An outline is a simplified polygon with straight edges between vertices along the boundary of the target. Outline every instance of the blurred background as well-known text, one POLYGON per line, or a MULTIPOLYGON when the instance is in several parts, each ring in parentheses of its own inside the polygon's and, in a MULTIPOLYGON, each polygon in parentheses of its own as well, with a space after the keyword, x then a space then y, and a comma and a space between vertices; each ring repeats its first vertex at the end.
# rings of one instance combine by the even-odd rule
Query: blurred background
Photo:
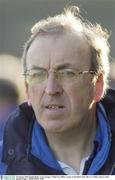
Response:
POLYGON ((104 27, 108 29, 110 36, 109 42, 111 46, 111 56, 114 60, 111 60, 112 64, 111 69, 111 79, 114 81, 110 81, 111 87, 115 88, 115 53, 115 0, 0 0, 0 77, 4 78, 9 79, 15 83, 18 89, 19 93, 19 102, 22 102, 24 100, 25 96, 24 92, 23 79, 21 75, 21 66, 20 61, 23 49, 23 45, 27 40, 30 34, 30 30, 34 23, 42 18, 53 15, 62 11, 65 5, 78 5, 81 9, 82 15, 92 22, 96 22, 100 24, 104 27), (13 65, 11 65, 11 60, 12 62, 13 65))

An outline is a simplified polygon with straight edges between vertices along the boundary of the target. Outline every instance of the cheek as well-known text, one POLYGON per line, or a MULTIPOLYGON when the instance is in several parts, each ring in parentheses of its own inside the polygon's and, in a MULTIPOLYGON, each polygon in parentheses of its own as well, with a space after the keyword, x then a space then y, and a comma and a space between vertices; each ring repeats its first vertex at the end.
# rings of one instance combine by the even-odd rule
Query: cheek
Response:
POLYGON ((68 95, 72 108, 77 111, 78 110, 89 108, 89 107, 93 100, 93 89, 91 83, 88 82, 90 81, 86 81, 82 83, 80 83, 80 86, 77 85, 73 87, 70 87, 68 90, 68 95))
POLYGON ((43 91, 40 87, 36 87, 32 86, 29 88, 29 99, 31 103, 33 106, 38 105, 39 107, 40 104, 43 92, 43 91))
POLYGON ((72 109, 74 109, 78 110, 81 103, 82 105, 83 101, 83 95, 82 91, 78 88, 71 88, 70 90, 69 88, 68 95, 72 109))

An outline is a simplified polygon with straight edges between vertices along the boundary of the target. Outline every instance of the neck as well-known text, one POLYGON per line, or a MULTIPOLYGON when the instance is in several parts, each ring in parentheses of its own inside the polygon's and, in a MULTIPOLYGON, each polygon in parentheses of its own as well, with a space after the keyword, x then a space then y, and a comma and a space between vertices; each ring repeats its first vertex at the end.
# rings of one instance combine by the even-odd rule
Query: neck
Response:
POLYGON ((96 126, 96 119, 94 114, 92 114, 89 119, 87 118, 86 117, 84 121, 81 120, 81 125, 80 123, 79 127, 75 127, 65 132, 57 133, 46 132, 46 134, 50 148, 51 148, 57 160, 61 161, 71 166, 79 172, 80 164, 81 160, 85 157, 91 154, 91 153, 93 149, 93 141, 95 136, 96 126))

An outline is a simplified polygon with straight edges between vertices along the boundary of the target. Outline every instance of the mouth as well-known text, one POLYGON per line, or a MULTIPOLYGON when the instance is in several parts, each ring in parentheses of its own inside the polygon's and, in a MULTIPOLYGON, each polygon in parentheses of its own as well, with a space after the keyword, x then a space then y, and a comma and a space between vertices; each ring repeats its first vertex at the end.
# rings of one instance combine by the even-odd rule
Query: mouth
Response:
POLYGON ((44 112, 46 115, 48 119, 50 116, 51 120, 52 118, 55 119, 56 118, 57 120, 57 116, 59 119, 59 116, 62 116, 67 113, 67 110, 65 106, 60 104, 46 104, 44 107, 44 112))
POLYGON ((65 107, 61 105, 46 105, 45 108, 50 110, 53 109, 55 110, 62 109, 65 107))

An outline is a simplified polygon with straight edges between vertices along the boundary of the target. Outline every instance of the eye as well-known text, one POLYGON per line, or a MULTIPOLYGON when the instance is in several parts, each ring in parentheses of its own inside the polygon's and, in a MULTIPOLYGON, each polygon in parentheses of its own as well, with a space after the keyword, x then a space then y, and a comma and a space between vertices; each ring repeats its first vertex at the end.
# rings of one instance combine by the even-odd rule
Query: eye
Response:
POLYGON ((34 78, 39 77, 41 77, 45 74, 42 72, 35 72, 37 73, 33 73, 31 76, 34 78))
POLYGON ((66 69, 60 72, 62 76, 66 78, 71 78, 76 76, 74 75, 76 75, 74 71, 70 69, 66 69))
POLYGON ((36 71, 30 71, 29 75, 33 77, 40 77, 45 75, 46 73, 46 72, 42 70, 38 70, 36 71))
POLYGON ((33 83, 42 81, 46 78, 47 74, 46 72, 42 70, 39 70, 35 71, 33 70, 29 72, 29 77, 28 77, 30 82, 33 83))

